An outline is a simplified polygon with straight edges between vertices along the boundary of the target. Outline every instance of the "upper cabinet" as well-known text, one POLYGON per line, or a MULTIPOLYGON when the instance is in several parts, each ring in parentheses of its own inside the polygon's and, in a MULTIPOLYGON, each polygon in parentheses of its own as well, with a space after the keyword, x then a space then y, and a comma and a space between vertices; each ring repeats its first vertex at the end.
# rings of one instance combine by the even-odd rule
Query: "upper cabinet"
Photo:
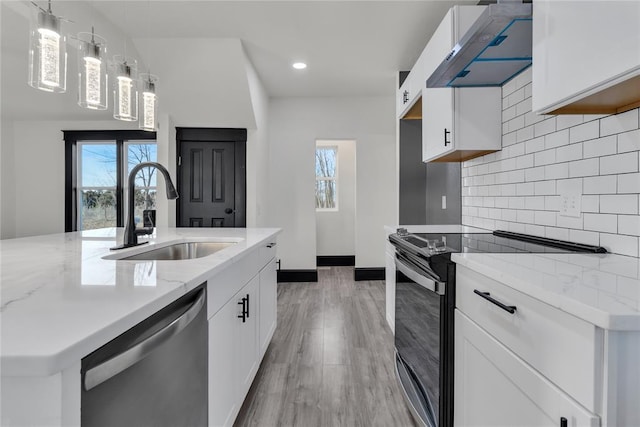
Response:
POLYGON ((397 119, 409 119, 420 120, 422 117, 422 103, 421 99, 422 93, 422 89, 424 85, 424 74, 423 70, 424 54, 422 54, 397 92, 396 105, 397 119))
POLYGON ((485 6, 454 6, 446 15, 427 45, 423 53, 422 103, 423 161, 460 162, 501 149, 501 118, 502 100, 500 87, 440 88, 426 88, 425 81, 432 73, 484 10, 485 6))
POLYGON ((542 114, 611 114, 625 111, 640 106, 640 1, 621 1, 603 0, 575 1, 537 0, 533 3, 533 72, 532 103, 533 111, 542 114))

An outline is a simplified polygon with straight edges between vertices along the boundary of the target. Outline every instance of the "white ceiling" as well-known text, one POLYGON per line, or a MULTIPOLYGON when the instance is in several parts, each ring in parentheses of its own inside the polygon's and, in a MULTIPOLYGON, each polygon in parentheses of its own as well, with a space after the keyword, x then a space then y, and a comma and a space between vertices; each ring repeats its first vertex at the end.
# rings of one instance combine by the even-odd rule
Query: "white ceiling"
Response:
MULTIPOLYGON (((82 0, 136 42, 137 46, 145 45, 145 39, 192 38, 239 38, 269 94, 274 97, 359 96, 394 95, 397 71, 410 69, 446 12, 454 4, 477 4, 477 0, 447 1, 443 0, 393 1, 185 1, 145 0, 136 1, 82 0), (295 61, 305 61, 308 65, 307 70, 295 70, 290 66, 295 61)), ((3 115, 6 111, 6 91, 11 92, 7 73, 19 75, 22 82, 26 80, 27 35, 25 28, 13 28, 12 19, 3 7, 2 25, 3 95, 3 115)), ((51 94, 42 93, 39 99, 46 104, 51 94)), ((73 8, 67 9, 68 18, 74 20, 73 8)), ((166 52, 166 61, 172 61, 171 52, 166 52)), ((75 64, 70 61, 69 72, 73 72, 75 64)), ((194 71, 185 67, 185 76, 194 71)), ((210 76, 214 79, 216 70, 212 68, 210 76)), ((116 53, 110 41, 110 53, 116 53)), ((161 70, 156 71, 162 81, 161 70)), ((143 61, 145 52, 139 52, 143 61)), ((78 115, 87 114, 79 109, 78 115)))

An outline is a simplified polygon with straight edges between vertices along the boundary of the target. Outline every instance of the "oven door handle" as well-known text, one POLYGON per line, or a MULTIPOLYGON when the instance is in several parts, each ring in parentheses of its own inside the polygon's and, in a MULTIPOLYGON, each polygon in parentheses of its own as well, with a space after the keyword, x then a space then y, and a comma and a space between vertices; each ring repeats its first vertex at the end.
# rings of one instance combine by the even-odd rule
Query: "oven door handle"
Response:
POLYGON ((424 276, 420 274, 413 269, 408 265, 402 261, 397 258, 395 261, 397 270, 398 270, 410 279, 417 283, 423 287, 431 291, 440 295, 445 295, 445 286, 444 282, 434 280, 430 278, 424 276))

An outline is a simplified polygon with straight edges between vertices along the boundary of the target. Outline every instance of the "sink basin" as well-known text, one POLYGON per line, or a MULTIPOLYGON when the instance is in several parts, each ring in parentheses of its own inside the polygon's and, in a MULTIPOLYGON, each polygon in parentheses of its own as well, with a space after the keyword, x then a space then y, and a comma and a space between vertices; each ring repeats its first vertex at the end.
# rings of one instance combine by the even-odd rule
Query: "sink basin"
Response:
POLYGON ((207 256, 226 248, 237 242, 181 242, 160 248, 151 250, 127 257, 119 258, 121 260, 184 260, 200 258, 207 256))

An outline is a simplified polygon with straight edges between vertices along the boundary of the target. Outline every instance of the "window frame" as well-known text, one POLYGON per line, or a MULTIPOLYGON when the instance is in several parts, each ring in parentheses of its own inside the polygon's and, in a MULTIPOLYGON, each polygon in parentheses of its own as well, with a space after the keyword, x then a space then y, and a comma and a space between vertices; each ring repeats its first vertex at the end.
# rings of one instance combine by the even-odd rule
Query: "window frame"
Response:
POLYGON ((335 175, 332 177, 324 177, 316 175, 315 180, 316 190, 318 181, 333 181, 335 189, 335 207, 329 208, 315 207, 316 212, 339 212, 339 190, 338 186, 339 180, 339 146, 335 144, 322 142, 324 143, 317 142, 315 149, 316 156, 314 156, 314 159, 317 158, 317 150, 322 149, 333 149, 335 152, 335 175))
POLYGON ((80 180, 78 166, 78 143, 105 142, 115 142, 116 146, 116 227, 124 227, 124 197, 123 189, 127 177, 125 173, 128 169, 124 163, 126 158, 124 150, 126 149, 125 142, 130 141, 147 141, 152 140, 157 142, 157 133, 139 130, 104 130, 102 131, 63 131, 65 146, 65 232, 78 231, 79 208, 78 204, 80 187, 78 185, 80 180))

